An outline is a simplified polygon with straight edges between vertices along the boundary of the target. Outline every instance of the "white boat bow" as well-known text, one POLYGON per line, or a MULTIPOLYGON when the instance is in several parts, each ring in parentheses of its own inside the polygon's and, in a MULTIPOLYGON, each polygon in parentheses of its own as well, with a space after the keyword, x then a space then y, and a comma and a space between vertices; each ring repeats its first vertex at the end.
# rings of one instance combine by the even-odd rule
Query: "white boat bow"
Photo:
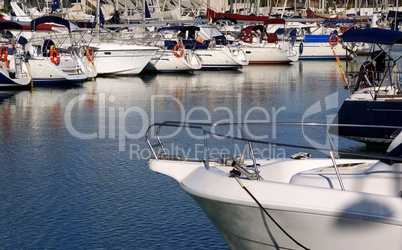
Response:
MULTIPOLYGON (((209 150, 208 137, 219 137, 246 143, 249 152, 253 157, 253 146, 261 141, 212 133, 210 127, 216 128, 223 124, 206 124, 166 122, 149 127, 147 141, 154 155, 149 161, 150 170, 170 176, 178 181, 180 185, 200 206, 232 249, 402 249, 402 165, 401 161, 402 145, 398 146, 381 160, 357 159, 335 159, 333 149, 329 149, 331 157, 300 160, 297 154, 293 159, 251 159, 243 161, 243 157, 237 156, 230 158, 223 156, 216 161, 209 160, 209 150), (161 140, 161 131, 166 127, 184 128, 199 131, 209 136, 204 138, 204 153, 202 158, 194 159, 177 156, 169 156, 161 140), (156 143, 152 143, 150 139, 151 131, 156 131, 156 143)), ((321 124, 302 124, 306 126, 325 126, 321 124)), ((276 144, 288 147, 289 144, 276 144)), ((347 154, 348 152, 338 151, 338 153, 347 154)))

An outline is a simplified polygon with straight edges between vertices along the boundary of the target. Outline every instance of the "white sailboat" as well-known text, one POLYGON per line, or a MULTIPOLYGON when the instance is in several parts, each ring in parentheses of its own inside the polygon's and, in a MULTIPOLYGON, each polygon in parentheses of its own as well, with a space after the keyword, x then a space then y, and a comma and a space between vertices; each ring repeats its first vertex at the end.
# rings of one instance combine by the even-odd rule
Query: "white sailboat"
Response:
POLYGON ((30 71, 35 84, 75 83, 85 81, 89 75, 89 71, 86 65, 85 65, 82 57, 78 55, 78 51, 74 48, 70 28, 70 24, 67 20, 54 16, 44 16, 31 21, 31 29, 33 34, 26 46, 26 48, 30 55, 29 62, 30 71), (66 28, 64 32, 42 32, 37 30, 38 26, 46 23, 51 23, 64 26, 66 28), (70 47, 65 47, 67 43, 70 47))
MULTIPOLYGON (((267 33, 263 25, 253 25, 242 29, 239 34, 238 39, 242 42, 241 46, 245 52, 250 64, 256 64, 289 63, 297 61, 299 59, 299 55, 298 51, 294 48, 293 43, 284 39, 279 39, 275 33, 267 33)), ((277 23, 279 22, 283 24, 286 22, 282 19, 270 20, 267 22, 273 22, 277 23)))
MULTIPOLYGON (((95 66, 97 75, 106 75, 110 74, 117 75, 132 75, 139 74, 157 51, 158 47, 125 44, 121 42, 116 42, 104 41, 88 33, 91 30, 84 29, 80 29, 66 20, 66 26, 68 24, 71 29, 74 42, 76 45, 85 49, 89 46, 94 52, 94 57, 90 59, 92 61, 88 63, 88 57, 84 58, 84 53, 80 54, 81 59, 77 59, 76 61, 84 60, 86 69, 92 65, 95 66)), ((98 0, 97 7, 97 23, 95 32, 95 35, 100 33, 100 4, 98 0)), ((18 5, 14 5, 18 14, 24 17, 24 21, 32 20, 18 5)), ((52 28, 56 36, 58 32, 63 32, 63 29, 52 28)), ((31 52, 35 53, 42 43, 38 43, 33 46, 37 48, 31 52)), ((87 71, 88 75, 94 75, 95 69, 92 69, 92 73, 87 71)), ((78 47, 76 51, 80 51, 78 47)), ((50 75, 53 76, 56 72, 50 75)), ((39 68, 37 72, 41 71, 39 68)), ((44 70, 42 71, 49 73, 44 70)), ((71 65, 67 67, 72 67, 71 65)))
MULTIPOLYGON (((201 48, 197 49, 197 54, 201 57, 202 61, 202 69, 235 69, 240 68, 249 64, 248 58, 244 50, 240 45, 228 40, 214 25, 199 25, 198 28, 200 29, 196 37, 203 45, 201 48), (209 46, 205 46, 206 43, 209 46)), ((195 48, 198 48, 196 40, 195 48)))
POLYGON ((127 44, 123 42, 118 42, 104 41, 99 39, 100 29, 100 1, 98 0, 97 5, 96 17, 97 23, 95 32, 95 36, 85 34, 80 38, 79 43, 85 45, 90 46, 94 52, 94 56, 92 62, 95 65, 98 75, 135 75, 141 72, 158 50, 158 47, 145 46, 133 44, 127 44))
POLYGON ((167 26, 159 29, 150 36, 149 40, 149 44, 154 46, 158 46, 160 48, 156 54, 147 65, 144 69, 144 71, 162 72, 181 72, 199 70, 202 66, 202 62, 200 57, 196 54, 195 50, 187 49, 183 47, 179 47, 180 45, 174 39, 180 31, 180 26, 167 26))

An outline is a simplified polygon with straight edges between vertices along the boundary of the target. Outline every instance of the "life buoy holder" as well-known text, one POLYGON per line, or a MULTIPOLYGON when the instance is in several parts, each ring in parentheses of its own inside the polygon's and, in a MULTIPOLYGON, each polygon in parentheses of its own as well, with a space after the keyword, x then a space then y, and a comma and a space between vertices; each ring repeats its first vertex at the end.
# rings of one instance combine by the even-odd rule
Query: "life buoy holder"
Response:
POLYGON ((53 64, 58 65, 60 62, 60 56, 59 52, 55 49, 54 49, 50 51, 50 59, 53 64))
POLYGON ((86 57, 87 58, 89 62, 93 62, 93 61, 95 57, 94 50, 89 46, 87 46, 85 51, 86 57))
POLYGON ((338 35, 336 34, 332 34, 328 39, 328 43, 332 46, 336 46, 340 41, 340 39, 338 35))
POLYGON ((185 50, 183 45, 179 43, 175 45, 173 49, 174 54, 176 57, 180 57, 183 56, 184 53, 184 49, 185 50))
POLYGON ((8 53, 8 48, 5 46, 1 46, 0 49, 0 61, 7 61, 8 53))

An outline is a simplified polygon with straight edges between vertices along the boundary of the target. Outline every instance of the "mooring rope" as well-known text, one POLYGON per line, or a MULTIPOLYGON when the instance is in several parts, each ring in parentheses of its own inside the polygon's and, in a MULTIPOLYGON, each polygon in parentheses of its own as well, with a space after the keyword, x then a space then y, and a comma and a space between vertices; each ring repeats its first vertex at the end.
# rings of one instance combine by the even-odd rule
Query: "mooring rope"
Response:
POLYGON ((295 239, 283 228, 279 225, 279 224, 268 212, 261 204, 253 195, 245 186, 237 176, 234 176, 234 177, 239 184, 249 195, 257 204, 263 211, 272 221, 281 231, 295 243, 304 249, 308 250, 310 249, 306 247, 300 243, 295 239))

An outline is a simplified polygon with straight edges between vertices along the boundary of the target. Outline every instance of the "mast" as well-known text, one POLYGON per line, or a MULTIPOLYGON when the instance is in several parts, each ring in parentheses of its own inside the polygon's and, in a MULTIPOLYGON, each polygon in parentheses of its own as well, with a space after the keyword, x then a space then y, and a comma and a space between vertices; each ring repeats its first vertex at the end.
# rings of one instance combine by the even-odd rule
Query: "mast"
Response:
POLYGON ((398 31, 398 29, 397 24, 399 23, 398 20, 397 16, 398 16, 399 0, 396 0, 396 7, 394 19, 394 30, 397 31, 398 31))
POLYGON ((357 10, 358 2, 359 1, 355 0, 355 4, 354 9, 355 9, 354 13, 356 16, 358 11, 357 10))
POLYGON ((260 0, 256 0, 254 4, 255 4, 254 8, 255 6, 255 13, 258 17, 260 14, 260 9, 259 11, 260 7, 259 9, 260 5, 260 0))
POLYGON ((97 0, 96 9, 96 32, 97 38, 99 38, 100 30, 100 0, 97 0))
POLYGON ((286 8, 287 2, 287 0, 285 0, 283 8, 281 15, 281 17, 282 19, 286 8))
POLYGON ((146 2, 145 0, 142 0, 142 21, 145 22, 146 10, 145 6, 146 2))

